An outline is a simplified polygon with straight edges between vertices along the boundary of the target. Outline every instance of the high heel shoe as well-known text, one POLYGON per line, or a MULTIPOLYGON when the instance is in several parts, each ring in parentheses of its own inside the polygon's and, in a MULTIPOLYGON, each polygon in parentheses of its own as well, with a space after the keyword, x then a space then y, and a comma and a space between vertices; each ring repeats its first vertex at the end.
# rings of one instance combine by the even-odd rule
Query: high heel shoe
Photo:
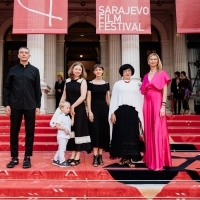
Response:
POLYGON ((98 155, 94 155, 93 158, 93 166, 96 167, 98 166, 98 155))
POLYGON ((102 154, 99 154, 98 157, 98 164, 100 165, 104 165, 104 163, 102 159, 102 154))

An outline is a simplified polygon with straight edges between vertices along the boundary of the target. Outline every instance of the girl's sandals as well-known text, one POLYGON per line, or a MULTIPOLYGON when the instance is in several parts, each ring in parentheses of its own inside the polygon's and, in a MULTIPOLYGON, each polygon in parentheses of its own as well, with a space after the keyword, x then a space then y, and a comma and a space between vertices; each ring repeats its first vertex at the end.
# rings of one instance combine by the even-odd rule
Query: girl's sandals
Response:
POLYGON ((119 165, 123 165, 127 163, 129 160, 125 158, 122 158, 118 163, 119 165))
POLYGON ((76 166, 80 164, 80 158, 79 160, 75 160, 75 159, 70 163, 72 166, 76 166))

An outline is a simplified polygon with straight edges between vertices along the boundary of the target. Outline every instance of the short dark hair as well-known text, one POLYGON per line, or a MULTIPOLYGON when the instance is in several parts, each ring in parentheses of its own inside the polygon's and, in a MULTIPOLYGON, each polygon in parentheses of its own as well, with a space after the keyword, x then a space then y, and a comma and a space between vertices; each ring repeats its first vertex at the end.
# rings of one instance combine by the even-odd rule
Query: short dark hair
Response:
POLYGON ((103 71, 104 69, 102 65, 103 64, 95 64, 93 68, 93 72, 96 68, 101 68, 103 71))
POLYGON ((119 69, 119 73, 122 77, 123 75, 123 71, 127 69, 130 69, 131 71, 131 75, 133 75, 135 71, 132 65, 128 64, 126 64, 122 65, 119 69))
POLYGON ((180 77, 180 73, 181 72, 177 71, 173 73, 178 76, 179 77, 180 77))
POLYGON ((181 71, 181 75, 182 73, 185 77, 186 76, 186 72, 185 71, 181 71))

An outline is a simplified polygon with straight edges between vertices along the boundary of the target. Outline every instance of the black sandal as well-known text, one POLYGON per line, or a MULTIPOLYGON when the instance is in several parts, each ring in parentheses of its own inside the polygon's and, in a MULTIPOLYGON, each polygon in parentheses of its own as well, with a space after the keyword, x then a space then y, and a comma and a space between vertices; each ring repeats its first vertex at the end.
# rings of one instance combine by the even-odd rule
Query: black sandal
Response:
POLYGON ((74 160, 75 159, 68 159, 67 162, 71 164, 74 160))
POLYGON ((96 167, 97 167, 99 163, 98 162, 98 155, 94 155, 93 158, 93 166, 96 167))
POLYGON ((131 159, 129 161, 128 159, 127 165, 131 168, 135 168, 135 164, 133 163, 131 159))
POLYGON ((75 160, 75 159, 70 163, 72 166, 76 166, 80 164, 80 158, 79 160, 75 160))
POLYGON ((123 165, 127 163, 129 160, 125 158, 122 158, 118 163, 119 165, 123 165))

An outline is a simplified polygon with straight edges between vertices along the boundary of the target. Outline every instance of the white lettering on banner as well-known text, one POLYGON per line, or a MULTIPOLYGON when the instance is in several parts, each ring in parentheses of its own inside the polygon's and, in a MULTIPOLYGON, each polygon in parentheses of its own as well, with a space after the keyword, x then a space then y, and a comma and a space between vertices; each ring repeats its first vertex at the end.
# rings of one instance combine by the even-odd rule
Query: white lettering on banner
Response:
POLYGON ((52 15, 53 5, 53 0, 50 0, 50 6, 48 15, 47 13, 45 13, 41 12, 27 7, 22 4, 21 1, 22 0, 18 0, 19 5, 20 5, 25 9, 31 12, 41 15, 43 15, 49 18, 49 26, 52 27, 52 19, 56 19, 61 20, 63 19, 60 17, 54 16, 52 15))
POLYGON ((150 12, 148 7, 139 7, 129 6, 126 8, 125 8, 122 6, 119 7, 115 6, 99 6, 99 10, 98 15, 99 13, 99 19, 98 30, 114 31, 118 30, 119 31, 136 31, 141 32, 145 31, 142 27, 141 23, 139 22, 137 16, 142 15, 149 15, 149 11, 150 12), (131 22, 123 22, 123 16, 125 15, 136 15, 135 20, 133 17, 133 21, 131 18, 130 21, 131 22))
POLYGON ((111 31, 116 30, 120 30, 127 31, 125 30, 131 31, 135 31, 133 30, 140 31, 144 31, 141 27, 141 23, 112 23, 108 22, 104 23, 105 22, 100 22, 99 25, 99 30, 113 30, 111 31))
POLYGON ((120 15, 118 14, 134 15, 139 15, 137 14, 142 15, 140 14, 148 15, 149 13, 149 8, 147 7, 140 7, 128 6, 127 9, 126 9, 121 6, 120 7, 119 9, 117 6, 106 6, 106 8, 103 7, 105 6, 99 6, 99 10, 102 11, 98 13, 101 14, 110 14, 115 15, 113 14, 120 15))

